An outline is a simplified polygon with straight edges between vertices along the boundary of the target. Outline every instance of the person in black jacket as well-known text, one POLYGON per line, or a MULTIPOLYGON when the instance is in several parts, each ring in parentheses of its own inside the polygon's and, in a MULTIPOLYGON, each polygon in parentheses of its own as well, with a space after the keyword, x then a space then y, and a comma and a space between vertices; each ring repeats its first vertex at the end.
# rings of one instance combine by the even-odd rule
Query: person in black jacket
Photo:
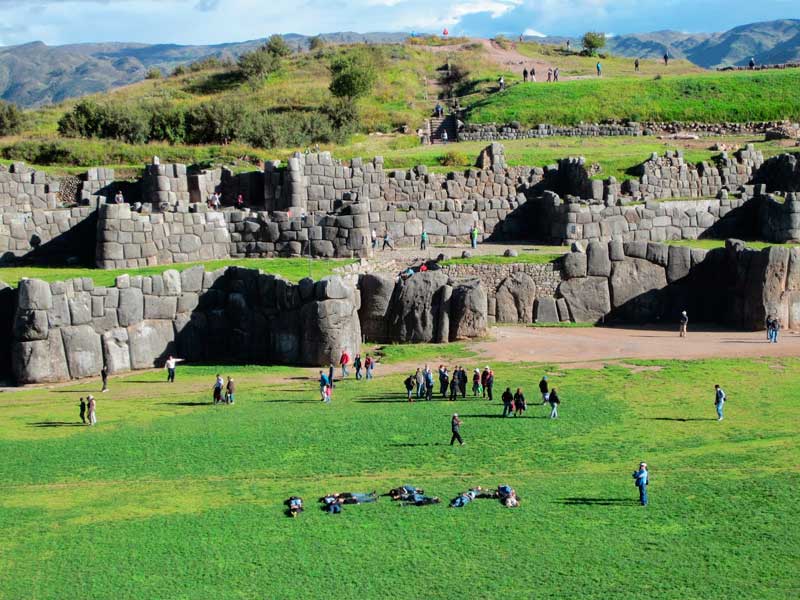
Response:
POLYGON ((503 393, 501 398, 503 405, 503 417, 511 416, 513 413, 513 395, 508 386, 503 393))
POLYGON ((558 418, 558 406, 560 403, 560 399, 558 396, 555 387, 549 392, 549 402, 551 407, 551 411, 550 418, 553 419, 558 418))
POLYGON ((548 379, 546 375, 542 377, 539 383, 540 392, 542 396, 542 400, 541 404, 543 405, 548 402, 549 392, 548 379))
POLYGON ((462 422, 459 418, 457 413, 454 413, 451 420, 451 425, 452 435, 450 443, 451 447, 457 439, 461 445, 465 444, 460 435, 460 426, 462 422))

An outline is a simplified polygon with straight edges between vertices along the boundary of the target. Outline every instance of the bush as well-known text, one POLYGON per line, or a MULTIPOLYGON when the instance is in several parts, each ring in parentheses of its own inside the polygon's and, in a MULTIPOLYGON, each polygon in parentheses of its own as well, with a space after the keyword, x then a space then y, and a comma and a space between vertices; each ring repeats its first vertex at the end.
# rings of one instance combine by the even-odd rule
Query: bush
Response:
POLYGON ((323 37, 319 35, 312 37, 309 41, 309 50, 312 51, 320 50, 325 47, 326 43, 323 37))
POLYGON ((58 130, 61 135, 68 137, 100 137, 101 127, 103 116, 102 106, 91 100, 81 100, 74 106, 72 110, 64 114, 58 121, 58 130))
POLYGON ((317 142, 325 143, 335 141, 338 136, 328 116, 317 112, 306 112, 272 113, 263 111, 253 113, 248 116, 242 132, 242 140, 252 146, 264 148, 305 146, 317 142))
POLYGON ((589 31, 590 32, 585 33, 582 39, 583 48, 591 55, 595 53, 598 50, 606 45, 606 38, 605 33, 589 31))
POLYGON ((352 101, 368 94, 373 87, 377 79, 377 72, 373 58, 361 50, 360 52, 352 52, 335 58, 330 65, 330 70, 332 74, 332 80, 329 88, 332 94, 338 98, 346 98, 352 101))
POLYGON ((231 99, 223 101, 216 101, 206 102, 195 106, 188 110, 185 116, 186 141, 195 144, 220 143, 226 144, 238 138, 246 115, 245 109, 241 103, 231 99))
POLYGON ((146 72, 145 78, 149 80, 156 80, 162 78, 162 73, 160 69, 153 67, 146 72))
POLYGON ((265 50, 274 56, 281 58, 286 57, 292 54, 292 50, 281 35, 275 34, 270 36, 264 46, 265 50))
POLYGON ((177 65, 173 70, 171 74, 171 76, 176 77, 181 76, 187 73, 188 69, 183 65, 177 65))
POLYGON ((335 98, 334 100, 322 108, 322 112, 327 116, 334 128, 340 136, 346 136, 357 131, 361 122, 360 114, 355 103, 348 99, 344 98, 335 98))
POLYGON ((164 103, 151 105, 147 109, 150 117, 149 140, 159 140, 168 142, 172 144, 176 144, 184 142, 186 137, 185 113, 180 109, 165 102, 164 103))
POLYGON ((264 47, 242 54, 238 60, 238 67, 244 78, 249 81, 253 82, 263 79, 280 67, 280 60, 279 56, 268 51, 265 46, 264 47))
POLYGON ((24 113, 14 104, 0 100, 0 136, 5 136, 17 134, 21 130, 24 123, 25 117, 24 113))
POLYGON ((494 37, 494 41, 501 49, 507 50, 511 48, 512 44, 508 38, 501 34, 494 37))
POLYGON ((187 67, 189 72, 197 72, 205 70, 218 69, 224 66, 223 62, 217 57, 213 56, 209 56, 190 63, 187 67))
POLYGON ((443 166, 461 166, 463 167, 470 166, 472 163, 469 157, 463 153, 454 151, 450 151, 439 158, 439 163, 443 166))

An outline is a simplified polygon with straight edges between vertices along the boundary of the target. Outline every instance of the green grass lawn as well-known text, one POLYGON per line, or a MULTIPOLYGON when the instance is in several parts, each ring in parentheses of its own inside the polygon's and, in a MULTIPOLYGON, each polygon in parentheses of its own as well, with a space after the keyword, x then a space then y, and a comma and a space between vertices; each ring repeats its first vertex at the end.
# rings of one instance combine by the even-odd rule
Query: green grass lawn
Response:
MULTIPOLYGON (((92 429, 76 425, 78 398, 98 391, 97 381, 0 394, 0 482, 0 599, 194 598, 390 598, 409 593, 420 598, 797 598, 800 533, 792 513, 800 500, 797 439, 800 412, 798 359, 647 362, 662 369, 637 372, 617 365, 597 370, 547 370, 562 399, 560 420, 548 421, 544 407, 532 406, 524 419, 500 419, 499 401, 475 400, 407 404, 402 398, 402 372, 379 366, 372 382, 341 382, 329 407, 319 403, 314 368, 182 366, 176 385, 163 384, 163 372, 141 372, 111 381, 111 392, 98 396, 98 426, 92 429), (490 500, 479 500, 463 509, 402 507, 383 497, 375 505, 347 506, 338 517, 321 513, 315 499, 331 491, 380 491, 410 482, 447 501, 469 486, 514 485, 523 502, 519 509, 509 510, 490 500), (215 371, 239 380, 235 406, 208 405, 215 371), (650 507, 638 507, 630 472, 644 459, 651 467, 650 507), (725 422, 714 420, 712 384, 719 380, 729 395, 725 422), (284 517, 282 501, 293 494, 305 497, 307 511, 294 520, 284 517), (465 447, 449 447, 451 413, 462 415, 465 447)), ((523 385, 530 401, 543 368, 521 364, 495 364, 497 387, 523 385)))
POLYGON ((544 264, 552 262, 562 257, 565 253, 569 252, 569 247, 549 246, 543 246, 543 253, 526 252, 524 251, 515 257, 499 255, 478 255, 467 258, 452 258, 441 262, 443 266, 452 265, 510 264, 544 264))
POLYGON ((294 282, 309 276, 316 280, 332 274, 335 268, 345 266, 353 261, 346 259, 273 258, 275 259, 227 259, 128 269, 107 270, 82 267, 0 267, 0 281, 15 287, 21 278, 35 278, 50 282, 76 278, 89 277, 99 286, 113 286, 117 277, 123 274, 140 275, 144 276, 158 274, 170 269, 181 271, 199 264, 204 265, 208 272, 227 266, 240 266, 246 268, 257 269, 280 276, 294 282))
MULTIPOLYGON (((699 239, 697 240, 671 240, 664 242, 668 244, 703 249, 711 249, 725 247, 726 240, 722 239, 699 239)), ((781 244, 761 241, 745 241, 747 247, 759 250, 772 246, 798 247, 798 244, 786 243, 781 244)))

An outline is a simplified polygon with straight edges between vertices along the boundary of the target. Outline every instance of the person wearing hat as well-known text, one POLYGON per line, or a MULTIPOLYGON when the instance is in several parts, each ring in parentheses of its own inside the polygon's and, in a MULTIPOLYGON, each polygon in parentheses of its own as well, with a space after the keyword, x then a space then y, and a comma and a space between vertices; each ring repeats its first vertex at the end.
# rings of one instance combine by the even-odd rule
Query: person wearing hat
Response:
POLYGON ((688 316, 685 310, 681 312, 680 323, 680 328, 679 333, 680 337, 685 337, 687 333, 688 320, 688 316))
POLYGON ((545 374, 540 381, 539 386, 540 392, 542 396, 542 400, 541 404, 544 405, 548 403, 549 397, 549 393, 548 378, 545 374))
POLYGON ((646 506, 648 502, 647 488, 649 477, 647 469, 647 464, 641 461, 638 470, 634 471, 633 476, 635 485, 639 490, 640 500, 641 506, 646 506))
POLYGON ((487 384, 490 371, 488 364, 482 372, 480 378, 480 382, 482 390, 482 397, 486 397, 487 388, 487 384))
POLYGON ((454 413, 451 420, 451 425, 452 435, 450 443, 451 447, 457 439, 461 445, 465 444, 460 435, 460 426, 462 422, 459 418, 457 413, 454 413))

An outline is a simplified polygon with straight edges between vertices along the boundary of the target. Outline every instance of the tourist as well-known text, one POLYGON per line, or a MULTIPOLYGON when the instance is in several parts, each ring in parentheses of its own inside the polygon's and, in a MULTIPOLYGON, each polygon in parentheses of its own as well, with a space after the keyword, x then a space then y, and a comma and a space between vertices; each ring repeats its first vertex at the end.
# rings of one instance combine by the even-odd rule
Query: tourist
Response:
POLYGON ((548 379, 545 374, 539 382, 539 387, 542 398, 541 404, 544 405, 549 402, 549 396, 548 379))
POLYGON ((723 412, 724 405, 726 401, 726 395, 718 383, 715 386, 715 398, 714 403, 718 417, 717 421, 722 421, 724 417, 723 412))
POLYGON ((80 398, 79 411, 79 416, 83 424, 87 424, 86 417, 86 413, 87 407, 86 402, 85 402, 83 397, 80 398))
POLYGON ((754 57, 751 57, 749 63, 749 68, 750 70, 754 70, 756 65, 754 57))
POLYGON ((234 404, 235 396, 235 384, 233 378, 229 375, 226 387, 226 404, 234 404))
POLYGON ((356 380, 360 380, 362 377, 361 373, 362 367, 362 360, 359 353, 357 353, 353 361, 353 365, 355 372, 355 376, 356 380))
POLYGON ((405 485, 400 487, 391 489, 387 494, 392 500, 401 501, 409 500, 414 494, 424 494, 424 489, 409 485, 405 485))
POLYGON ((568 54, 570 51, 571 44, 571 40, 567 39, 566 44, 566 50, 568 54))
POLYGON ((504 76, 501 75, 498 80, 499 88, 500 91, 504 91, 506 87, 504 76))
POLYGON ((428 235, 427 230, 423 228, 420 238, 420 250, 426 250, 428 241, 428 235))
POLYGON ((513 403, 515 412, 515 416, 523 416, 524 411, 526 410, 526 406, 524 394, 522 392, 521 388, 517 388, 517 389, 513 397, 513 403))
POLYGON ((108 391, 108 367, 105 363, 101 369, 101 374, 102 386, 101 393, 104 393, 108 391))
POLYGON ((435 107, 435 117, 440 118, 444 116, 444 111, 443 107, 438 101, 435 107))
POLYGON ((448 132, 445 130, 444 130, 441 135, 441 137, 442 143, 446 145, 448 143, 449 139, 448 132))
POLYGON ((329 384, 332 389, 335 385, 334 380, 334 365, 331 363, 329 367, 328 376, 328 384, 329 384))
POLYGON ((169 356, 165 363, 165 367, 168 372, 167 382, 174 383, 175 377, 176 366, 178 362, 183 362, 184 359, 179 358, 169 355, 169 356))
POLYGON ((511 508, 520 506, 520 501, 516 493, 515 489, 508 485, 504 484, 497 487, 497 496, 505 507, 511 508))
POLYGON ((560 69, 557 67, 555 67, 553 71, 553 82, 557 82, 559 81, 560 69))
POLYGON ((529 74, 527 68, 524 68, 523 71, 523 80, 526 84, 528 81, 529 74))
POLYGON ((287 516, 295 518, 299 513, 303 512, 303 501, 301 497, 292 496, 283 503, 287 506, 287 516))
POLYGON ((511 416, 513 413, 513 395, 511 392, 510 387, 507 387, 505 391, 502 394, 501 398, 503 405, 503 417, 511 416))
POLYGON ((485 385, 485 390, 487 394, 489 403, 493 401, 494 372, 490 369, 488 373, 485 385))
POLYGON ((634 62, 634 68, 635 72, 639 72, 640 70, 640 63, 639 58, 636 58, 634 62))
POLYGON ((341 501, 336 497, 332 495, 322 497, 319 502, 323 503, 322 509, 330 514, 337 514, 341 513, 341 501))
POLYGON ((549 83, 552 82, 553 71, 552 67, 549 67, 547 73, 547 80, 545 80, 549 83))
POLYGON ((213 404, 217 404, 222 402, 222 389, 224 384, 224 380, 220 374, 217 373, 215 383, 213 387, 213 404))
POLYGON ((451 420, 451 427, 452 435, 450 443, 451 447, 457 439, 463 447, 464 442, 460 434, 460 427, 462 422, 459 418, 457 413, 454 413, 451 420))
POLYGON ((477 225, 474 225, 470 232, 471 246, 473 249, 477 248, 477 247, 479 232, 477 225))
POLYGON ((403 503, 404 506, 408 506, 412 505, 417 506, 421 506, 440 503, 440 498, 433 496, 426 496, 422 494, 413 494, 408 500, 403 503))
POLYGON ((599 60, 596 64, 596 71, 597 77, 601 77, 602 75, 602 66, 599 60))
POLYGON ((121 190, 119 190, 116 194, 114 200, 116 204, 122 204, 125 202, 123 194, 121 190))
POLYGON ((388 247, 390 250, 394 250, 394 248, 391 235, 387 228, 384 234, 382 249, 383 250, 384 250, 388 247))
POLYGON ((460 372, 458 367, 456 367, 453 372, 452 377, 450 381, 449 387, 450 393, 449 397, 450 401, 455 401, 459 392, 460 388, 460 372))
POLYGON ((96 414, 96 402, 94 397, 90 395, 87 399, 88 401, 87 410, 88 408, 88 418, 90 426, 96 425, 97 421, 96 414))
POLYGON ((649 475, 647 469, 647 464, 641 461, 638 470, 634 471, 632 476, 633 476, 635 486, 638 488, 640 502, 642 506, 647 506, 648 502, 647 486, 649 482, 649 475))
POLYGON ((331 403, 332 397, 332 392, 333 386, 329 384, 324 387, 323 392, 323 402, 329 404, 331 403))
POLYGON ((440 385, 440 395, 444 398, 449 388, 450 377, 448 373, 447 368, 440 364, 438 371, 438 377, 440 385))
POLYGON ((535 83, 536 81, 536 75, 535 68, 536 67, 532 66, 531 67, 529 74, 530 81, 535 83))
POLYGON ((376 491, 373 491, 369 493, 350 493, 349 492, 328 494, 319 500, 327 503, 326 499, 334 498, 337 503, 344 504, 357 504, 377 502, 378 498, 376 491))
POLYGON ((466 399, 466 393, 468 378, 466 371, 462 365, 460 369, 459 386, 462 399, 466 399))
POLYGON ((478 368, 475 368, 473 373, 472 380, 472 390, 474 397, 482 394, 481 374, 478 368))
POLYGON ((378 236, 377 237, 377 232, 375 228, 374 227, 371 231, 371 246, 373 250, 375 250, 377 246, 378 236))
POLYGON ((668 66, 669 58, 669 56, 667 52, 665 52, 663 56, 664 64, 666 66, 668 66))
POLYGON ((414 375, 410 375, 404 380, 404 384, 407 392, 407 398, 408 402, 413 402, 413 393, 416 383, 414 375))
POLYGON ((364 364, 366 376, 366 379, 369 380, 373 378, 373 372, 375 364, 373 358, 368 354, 366 357, 364 364))
POLYGON ((237 196, 235 203, 235 207, 241 211, 244 207, 245 202, 243 194, 239 193, 237 196))
POLYGON ((681 313, 679 329, 679 337, 685 337, 687 333, 688 323, 688 317, 687 313, 684 309, 681 313))
POLYGON ((324 372, 325 371, 319 370, 319 382, 321 401, 325 401, 325 388, 330 385, 330 381, 328 377, 324 372))
POLYGON ((430 401, 432 400, 434 385, 434 380, 431 369, 426 365, 424 373, 425 385, 425 394, 426 400, 430 401))
POLYGON ((346 350, 347 349, 343 349, 340 356, 339 363, 341 368, 342 378, 346 378, 349 374, 347 367, 350 362, 350 357, 346 350))
POLYGON ((416 391, 416 398, 419 399, 425 396, 425 380, 424 369, 417 368, 415 375, 416 391))
POLYGON ((551 411, 550 418, 554 419, 558 418, 558 407, 560 403, 560 398, 559 398, 555 388, 552 388, 549 394, 548 400, 551 407, 551 411))
POLYGON ((768 316, 767 323, 767 329, 768 341, 772 343, 777 343, 778 339, 778 334, 780 327, 780 323, 777 317, 773 318, 768 316))

